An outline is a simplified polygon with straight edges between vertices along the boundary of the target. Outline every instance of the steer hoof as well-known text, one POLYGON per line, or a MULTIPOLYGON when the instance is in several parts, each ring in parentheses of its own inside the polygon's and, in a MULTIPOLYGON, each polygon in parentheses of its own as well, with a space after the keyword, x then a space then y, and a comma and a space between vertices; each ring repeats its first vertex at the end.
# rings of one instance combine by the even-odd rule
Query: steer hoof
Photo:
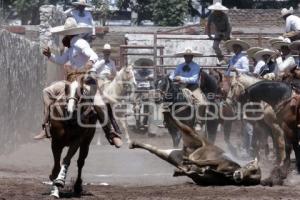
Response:
POLYGON ((135 142, 130 142, 128 146, 130 150, 131 149, 134 149, 135 147, 135 142))
POLYGON ((54 181, 54 184, 55 186, 63 188, 65 184, 65 181, 60 179, 58 179, 54 181))
POLYGON ((117 137, 114 137, 112 140, 114 145, 115 145, 116 148, 120 148, 121 147, 123 143, 121 139, 117 137))

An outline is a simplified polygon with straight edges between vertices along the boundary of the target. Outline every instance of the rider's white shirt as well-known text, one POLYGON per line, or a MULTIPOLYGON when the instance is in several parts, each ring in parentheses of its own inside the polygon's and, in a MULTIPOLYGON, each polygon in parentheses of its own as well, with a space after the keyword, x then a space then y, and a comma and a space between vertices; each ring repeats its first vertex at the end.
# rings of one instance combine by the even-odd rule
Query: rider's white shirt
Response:
POLYGON ((291 15, 287 17, 286 22, 286 31, 287 33, 293 31, 300 31, 300 19, 299 17, 294 15, 291 15))
POLYGON ((256 65, 253 72, 255 74, 259 74, 261 70, 262 67, 266 65, 265 61, 261 60, 259 60, 256 65))
POLYGON ((76 36, 71 39, 71 44, 69 49, 65 52, 61 56, 52 54, 49 60, 55 63, 62 65, 68 62, 69 61, 72 67, 76 69, 79 69, 85 66, 88 61, 90 60, 97 64, 98 58, 97 54, 91 48, 88 42, 80 37, 76 36))
POLYGON ((277 58, 276 61, 275 74, 279 75, 280 73, 285 72, 286 72, 292 69, 296 66, 296 62, 294 58, 290 53, 289 56, 288 54, 284 60, 283 61, 282 57, 277 58))
POLYGON ((96 64, 95 64, 94 68, 93 68, 99 76, 105 76, 105 77, 109 75, 116 74, 117 70, 116 69, 115 63, 114 61, 110 59, 107 61, 106 61, 103 59, 102 59, 96 64))

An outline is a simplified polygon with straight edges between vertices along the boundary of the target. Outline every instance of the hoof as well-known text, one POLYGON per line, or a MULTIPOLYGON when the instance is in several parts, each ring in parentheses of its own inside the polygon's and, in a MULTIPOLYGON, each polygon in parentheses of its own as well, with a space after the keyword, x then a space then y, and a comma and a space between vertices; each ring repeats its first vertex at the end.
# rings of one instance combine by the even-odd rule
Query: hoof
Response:
POLYGON ((134 149, 135 147, 135 143, 134 142, 130 142, 128 147, 130 148, 128 149, 134 149))
POLYGON ((63 188, 65 185, 65 181, 60 179, 56 179, 58 180, 54 180, 54 184, 55 186, 63 188))
POLYGON ((60 198, 59 194, 59 190, 57 186, 53 185, 52 188, 50 195, 52 197, 56 198, 60 198))

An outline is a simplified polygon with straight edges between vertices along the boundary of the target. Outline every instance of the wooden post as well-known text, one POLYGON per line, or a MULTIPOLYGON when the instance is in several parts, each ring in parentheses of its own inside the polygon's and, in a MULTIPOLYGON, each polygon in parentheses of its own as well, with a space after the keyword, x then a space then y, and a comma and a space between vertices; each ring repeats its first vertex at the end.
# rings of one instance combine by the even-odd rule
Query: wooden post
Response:
POLYGON ((153 69, 155 69, 154 72, 154 77, 156 81, 157 79, 157 77, 160 72, 160 70, 158 66, 157 65, 157 30, 154 34, 153 43, 153 48, 154 46, 153 53, 153 60, 155 68, 153 69))

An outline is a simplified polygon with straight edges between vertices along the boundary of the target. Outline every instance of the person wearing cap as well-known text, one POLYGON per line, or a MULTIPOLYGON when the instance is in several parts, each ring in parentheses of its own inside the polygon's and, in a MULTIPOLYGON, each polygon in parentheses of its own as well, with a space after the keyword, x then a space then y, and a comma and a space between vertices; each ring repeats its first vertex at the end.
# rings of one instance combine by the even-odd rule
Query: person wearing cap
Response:
MULTIPOLYGON (((80 34, 89 32, 92 28, 90 27, 78 25, 74 18, 67 18, 65 24, 62 26, 55 27, 50 30, 52 34, 59 34, 64 36, 63 40, 64 46, 68 47, 67 51, 62 55, 56 55, 52 54, 49 47, 47 47, 43 50, 43 54, 52 62, 61 65, 68 63, 70 63, 69 68, 71 71, 71 73, 82 73, 87 72, 91 70, 99 63, 97 54, 91 49, 89 43, 85 40, 80 37, 80 34)), ((39 135, 35 136, 35 139, 42 139, 50 136, 49 119, 50 111, 50 107, 56 100, 64 95, 65 91, 65 81, 58 81, 43 90, 44 112, 43 126, 43 131, 39 135)), ((111 139, 110 143, 115 145, 116 147, 120 147, 122 143, 119 136, 112 128, 110 123, 103 124, 103 129, 107 137, 111 139)), ((95 110, 99 115, 103 115, 103 110, 96 106, 94 106, 95 110)))
POLYGON ((278 50, 280 52, 274 55, 277 56, 276 60, 276 64, 274 72, 265 75, 264 78, 269 79, 274 79, 277 77, 281 77, 284 73, 288 72, 289 74, 290 70, 294 69, 296 66, 297 65, 295 60, 291 53, 291 49, 289 47, 291 43, 291 41, 287 38, 286 37, 283 41, 275 42, 272 44, 273 48, 278 50))
POLYGON ((219 64, 224 63, 224 57, 220 48, 220 43, 222 40, 226 41, 230 39, 231 30, 231 26, 227 14, 225 13, 228 9, 219 2, 218 2, 213 5, 209 6, 208 9, 212 11, 212 12, 208 18, 207 31, 209 38, 214 40, 213 44, 213 48, 216 54, 219 61, 219 64), (211 25, 214 24, 215 28, 215 33, 214 37, 212 37, 211 32, 211 25))
POLYGON ((247 42, 237 39, 233 39, 226 42, 225 43, 226 48, 235 54, 232 56, 229 62, 228 70, 225 73, 226 76, 230 76, 230 73, 233 69, 239 71, 237 72, 244 73, 249 72, 249 61, 247 57, 242 51, 244 51, 248 50, 250 46, 249 45, 247 42))
POLYGON ((286 23, 285 32, 284 36, 289 38, 293 41, 299 39, 300 39, 300 19, 298 16, 294 15, 293 16, 294 9, 293 11, 293 7, 290 7, 290 9, 287 9, 285 8, 281 10, 281 16, 285 21, 286 23))
POLYGON ((252 60, 254 67, 255 65, 254 72, 256 67, 257 66, 261 65, 261 63, 255 59, 254 54, 259 51, 262 50, 263 50, 263 48, 257 47, 252 47, 250 48, 246 51, 248 56, 248 59, 251 60, 252 60))
POLYGON ((64 12, 68 17, 72 17, 76 20, 79 25, 91 26, 92 28, 92 30, 90 32, 82 34, 82 36, 81 37, 90 43, 92 42, 92 40, 96 38, 95 24, 92 16, 91 12, 86 10, 85 8, 88 7, 92 7, 92 5, 88 4, 86 0, 79 0, 71 3, 75 7, 64 12))
POLYGON ((254 56, 256 60, 259 60, 258 63, 255 68, 254 73, 255 74, 257 74, 262 77, 267 74, 270 73, 272 73, 275 69, 275 62, 271 59, 272 57, 275 53, 275 51, 268 49, 263 49, 263 50, 256 52, 254 56))

